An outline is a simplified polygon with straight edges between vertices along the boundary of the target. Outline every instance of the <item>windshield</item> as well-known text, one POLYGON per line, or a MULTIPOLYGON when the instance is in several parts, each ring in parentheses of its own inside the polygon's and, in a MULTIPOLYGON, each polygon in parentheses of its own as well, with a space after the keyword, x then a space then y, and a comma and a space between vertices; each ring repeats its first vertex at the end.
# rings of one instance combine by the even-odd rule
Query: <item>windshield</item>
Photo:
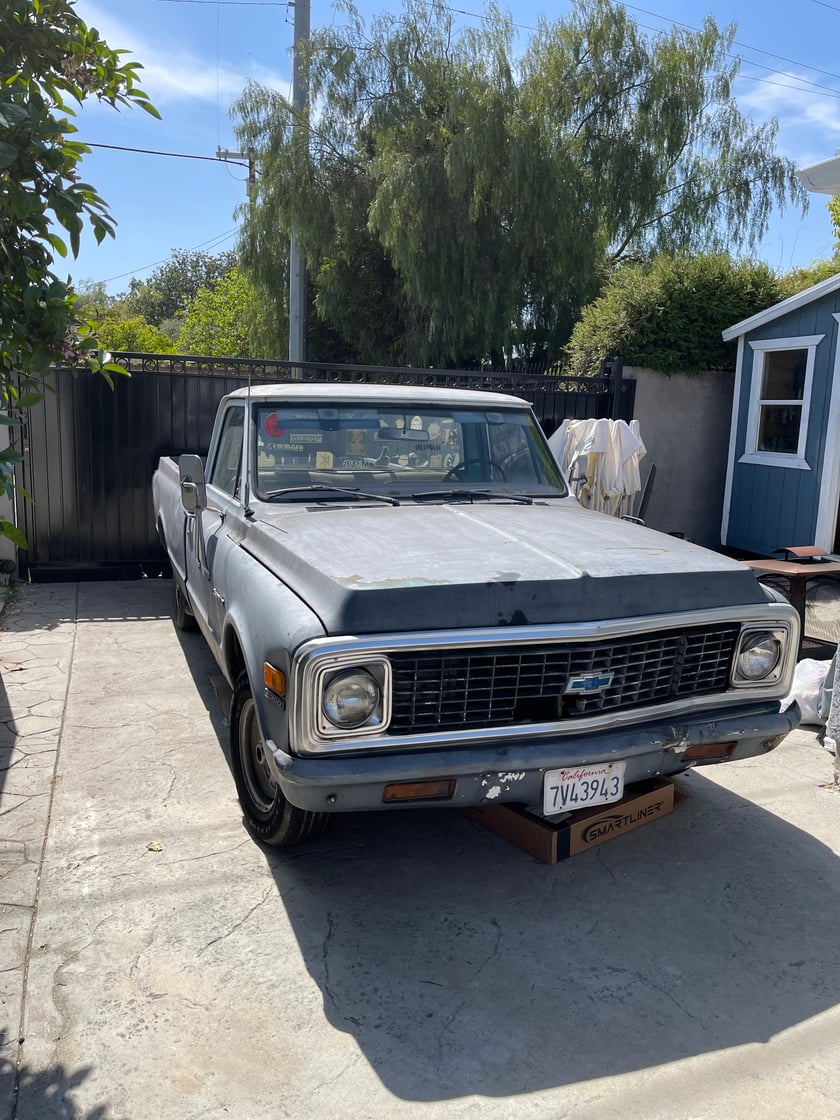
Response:
POLYGON ((529 411, 428 405, 414 409, 390 405, 354 406, 350 404, 325 407, 290 405, 274 402, 253 406, 257 438, 255 488, 258 497, 267 498, 294 487, 339 487, 408 498, 439 490, 442 497, 479 488, 494 495, 565 496, 567 491, 559 469, 534 418, 529 411))

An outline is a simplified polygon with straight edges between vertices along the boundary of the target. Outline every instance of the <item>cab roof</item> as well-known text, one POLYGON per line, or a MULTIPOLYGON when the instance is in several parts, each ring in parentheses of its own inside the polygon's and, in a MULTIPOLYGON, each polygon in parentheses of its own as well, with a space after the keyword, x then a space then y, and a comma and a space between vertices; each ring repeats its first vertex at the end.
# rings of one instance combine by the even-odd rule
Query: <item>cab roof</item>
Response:
POLYGON ((322 403, 334 405, 364 402, 387 404, 404 404, 411 407, 438 404, 514 408, 530 408, 527 401, 510 395, 486 391, 423 386, 385 385, 362 383, 343 383, 283 382, 266 384, 262 382, 233 391, 224 400, 235 399, 268 400, 322 403))

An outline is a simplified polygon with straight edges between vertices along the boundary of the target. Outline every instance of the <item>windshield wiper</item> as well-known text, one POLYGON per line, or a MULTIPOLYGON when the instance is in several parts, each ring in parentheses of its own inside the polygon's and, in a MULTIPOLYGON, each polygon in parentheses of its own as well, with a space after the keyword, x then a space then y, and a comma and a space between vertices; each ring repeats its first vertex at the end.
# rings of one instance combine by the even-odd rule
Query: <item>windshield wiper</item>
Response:
POLYGON ((476 501, 495 500, 503 500, 524 504, 533 504, 533 499, 526 495, 516 494, 498 493, 485 489, 452 489, 448 490, 419 492, 411 495, 414 501, 434 500, 449 501, 467 501, 471 504, 476 501))
POLYGON ((348 497, 358 500, 366 500, 383 502, 392 506, 397 506, 401 505, 400 500, 391 496, 364 492, 360 490, 324 485, 301 485, 271 491, 266 494, 267 500, 284 499, 288 496, 299 494, 305 495, 311 493, 317 493, 325 496, 321 500, 326 500, 326 495, 334 495, 338 497, 348 497))

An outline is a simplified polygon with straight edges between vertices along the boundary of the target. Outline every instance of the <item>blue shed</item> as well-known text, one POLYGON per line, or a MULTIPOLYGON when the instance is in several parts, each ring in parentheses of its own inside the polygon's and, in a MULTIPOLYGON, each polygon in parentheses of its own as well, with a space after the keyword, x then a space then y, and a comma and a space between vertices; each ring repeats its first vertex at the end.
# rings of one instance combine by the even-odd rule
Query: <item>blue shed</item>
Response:
POLYGON ((726 329, 722 334, 725 341, 737 340, 737 360, 722 527, 722 543, 730 548, 765 556, 787 546, 815 545, 831 553, 839 551, 838 508, 840 497, 840 350, 837 339, 840 320, 840 273, 726 329))

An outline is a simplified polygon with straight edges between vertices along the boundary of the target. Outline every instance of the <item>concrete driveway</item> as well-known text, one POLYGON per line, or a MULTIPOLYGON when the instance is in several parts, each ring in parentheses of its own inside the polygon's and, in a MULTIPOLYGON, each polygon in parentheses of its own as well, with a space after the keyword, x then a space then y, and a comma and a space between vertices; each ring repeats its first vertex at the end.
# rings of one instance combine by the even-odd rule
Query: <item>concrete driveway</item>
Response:
POLYGON ((0 1119, 5 1120, 236 1120, 401 1118, 631 1120, 777 1117, 787 1119, 840 1116, 840 795, 832 786, 832 760, 810 730, 796 732, 770 757, 695 772, 679 782, 688 798, 671 816, 553 867, 542 865, 454 812, 417 811, 347 817, 320 843, 283 854, 260 849, 243 830, 228 764, 224 714, 213 681, 218 672, 200 636, 176 634, 169 620, 169 581, 24 587, 2 621, 0 863, 0 1119))

